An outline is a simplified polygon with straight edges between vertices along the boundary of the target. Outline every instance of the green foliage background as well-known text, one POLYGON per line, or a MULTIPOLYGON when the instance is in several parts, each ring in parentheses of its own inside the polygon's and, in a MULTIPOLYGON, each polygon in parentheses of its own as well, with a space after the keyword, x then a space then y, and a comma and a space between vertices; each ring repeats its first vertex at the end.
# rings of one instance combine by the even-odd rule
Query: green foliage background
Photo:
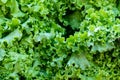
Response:
POLYGON ((0 0, 0 80, 120 80, 120 0, 0 0))

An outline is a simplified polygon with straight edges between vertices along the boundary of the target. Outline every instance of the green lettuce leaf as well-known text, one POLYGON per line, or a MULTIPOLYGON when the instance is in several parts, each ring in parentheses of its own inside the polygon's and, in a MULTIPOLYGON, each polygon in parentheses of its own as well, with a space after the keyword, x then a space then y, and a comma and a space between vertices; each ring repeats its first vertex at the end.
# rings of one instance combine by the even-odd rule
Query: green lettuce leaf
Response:
POLYGON ((73 64, 77 67, 79 67, 83 70, 88 67, 90 67, 90 63, 89 62, 85 56, 84 54, 73 54, 69 60, 67 64, 69 66, 73 65, 73 64))

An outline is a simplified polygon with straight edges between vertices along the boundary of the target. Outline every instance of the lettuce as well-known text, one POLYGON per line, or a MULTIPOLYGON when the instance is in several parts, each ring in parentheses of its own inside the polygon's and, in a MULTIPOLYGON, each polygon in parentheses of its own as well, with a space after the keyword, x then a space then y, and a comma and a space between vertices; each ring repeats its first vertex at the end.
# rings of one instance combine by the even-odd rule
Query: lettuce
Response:
POLYGON ((118 0, 105 0, 107 1, 99 0, 100 1, 94 0, 0 0, 0 80, 40 80, 98 80, 119 80, 120 78, 119 73, 120 75, 120 13, 119 9, 120 5, 118 0))

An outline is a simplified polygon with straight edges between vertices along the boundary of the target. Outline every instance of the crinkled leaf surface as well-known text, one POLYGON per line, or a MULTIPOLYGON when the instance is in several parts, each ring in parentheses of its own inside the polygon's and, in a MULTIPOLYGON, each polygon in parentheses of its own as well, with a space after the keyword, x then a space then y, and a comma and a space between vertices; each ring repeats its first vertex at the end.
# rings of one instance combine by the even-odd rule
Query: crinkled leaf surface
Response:
POLYGON ((69 60, 67 64, 68 66, 75 65, 76 67, 80 67, 83 71, 86 67, 90 67, 90 63, 89 62, 85 56, 84 54, 73 54, 69 60))
POLYGON ((120 0, 0 0, 0 80, 58 80, 120 80, 120 22, 120 0))
POLYGON ((6 36, 4 38, 0 39, 0 42, 4 42, 11 43, 16 37, 19 41, 20 40, 22 36, 22 32, 18 29, 15 30, 6 36))
POLYGON ((3 60, 6 53, 4 49, 0 49, 0 61, 2 61, 3 60))

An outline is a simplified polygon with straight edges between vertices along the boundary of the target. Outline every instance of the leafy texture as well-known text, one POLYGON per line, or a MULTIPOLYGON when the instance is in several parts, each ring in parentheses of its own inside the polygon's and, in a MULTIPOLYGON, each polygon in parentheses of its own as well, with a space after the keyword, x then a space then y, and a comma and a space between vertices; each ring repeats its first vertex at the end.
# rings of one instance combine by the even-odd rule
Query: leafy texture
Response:
POLYGON ((120 0, 0 0, 0 80, 120 80, 120 4, 120 0))
POLYGON ((0 60, 1 62, 4 58, 5 54, 5 50, 1 49, 0 50, 0 60))
POLYGON ((67 64, 70 65, 68 66, 75 65, 77 67, 79 67, 84 70, 85 68, 90 66, 90 64, 83 54, 75 54, 77 55, 73 54, 67 64))

